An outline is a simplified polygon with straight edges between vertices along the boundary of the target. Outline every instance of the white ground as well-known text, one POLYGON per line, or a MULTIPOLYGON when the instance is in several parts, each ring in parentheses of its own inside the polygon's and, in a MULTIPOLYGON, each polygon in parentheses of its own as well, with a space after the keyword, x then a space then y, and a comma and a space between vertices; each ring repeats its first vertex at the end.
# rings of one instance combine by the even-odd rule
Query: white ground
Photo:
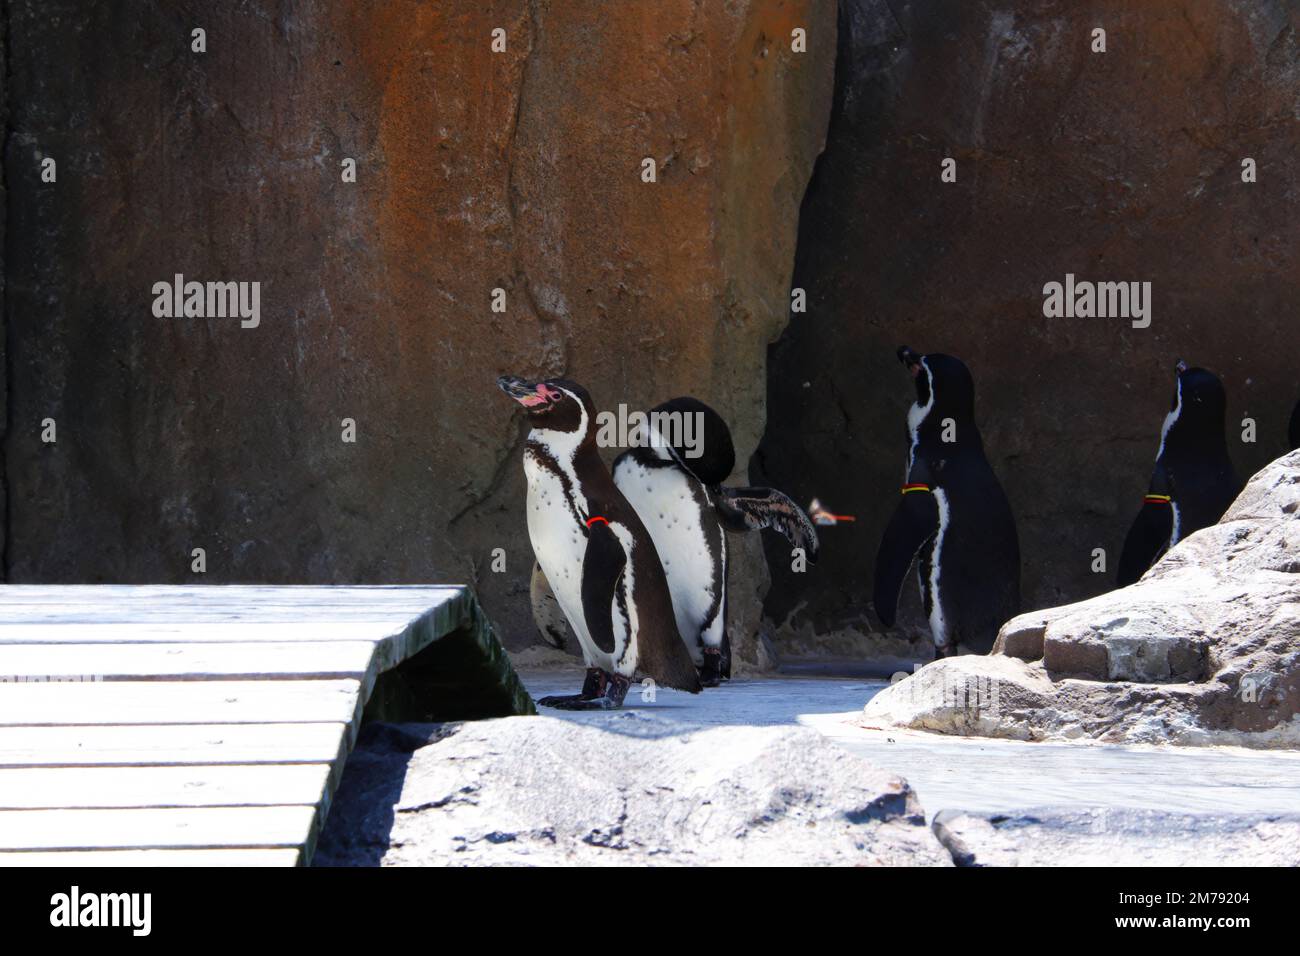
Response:
MULTIPOLYGON (((681 723, 683 734, 701 726, 799 724, 813 727, 852 752, 905 777, 917 792, 929 819, 944 808, 991 813, 1042 807, 1109 807, 1204 813, 1295 812, 1300 809, 1300 751, 1253 751, 1234 747, 1183 748, 1122 746, 1082 743, 1038 743, 954 737, 911 731, 865 729, 851 725, 865 703, 886 684, 882 681, 782 677, 738 680, 695 696, 660 688, 653 703, 642 700, 638 685, 630 691, 624 708, 646 710, 681 723)), ((532 697, 576 693, 583 681, 580 669, 536 669, 524 666, 518 671, 532 697)), ((546 708, 546 714, 581 721, 593 715, 546 708)))

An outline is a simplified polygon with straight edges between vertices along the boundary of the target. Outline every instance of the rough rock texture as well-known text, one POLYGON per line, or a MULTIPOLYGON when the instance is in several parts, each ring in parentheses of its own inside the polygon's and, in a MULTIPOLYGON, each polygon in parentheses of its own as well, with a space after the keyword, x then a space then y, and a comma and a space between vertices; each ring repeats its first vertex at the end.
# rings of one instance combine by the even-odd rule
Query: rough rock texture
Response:
MULTIPOLYGON (((1220 372, 1227 388, 1230 449, 1244 477, 1281 453, 1296 392, 1300 329, 1293 312, 1300 295, 1300 165, 1300 7, 1291 0, 1169 0, 1153 4, 1122 0, 841 0, 835 105, 826 145, 802 210, 794 284, 807 290, 808 307, 771 351, 767 431, 751 473, 859 520, 824 532, 822 561, 806 574, 792 574, 774 546, 768 610, 778 619, 802 605, 777 647, 792 652, 808 646, 805 623, 821 633, 870 631, 870 585, 875 552, 905 465, 905 414, 915 392, 893 353, 899 344, 961 356, 975 375, 978 423, 1019 522, 1026 610, 1076 600, 1110 589, 1124 535, 1146 489, 1178 357, 1220 372), (1091 281, 1151 281, 1154 302, 1151 327, 1136 330, 1124 319, 1046 319, 1042 287, 1069 274, 1091 281), (1107 573, 1093 575, 1091 551, 1101 546, 1110 557, 1107 573), (1245 415, 1257 421, 1258 443, 1239 441, 1245 415), (1107 53, 1091 53, 1091 31, 1107 29, 1107 53), (957 182, 939 181, 944 157, 957 159, 957 182), (1244 157, 1257 161, 1258 182, 1241 182, 1244 157)), ((908 587, 912 623, 919 619, 917 589, 908 587)), ((859 636, 857 656, 871 654, 877 642, 859 636)))
POLYGON ((1185 538, 1134 585, 1083 602, 1019 616, 1002 627, 992 655, 957 657, 935 662, 877 695, 865 707, 863 721, 955 733, 1035 739, 1076 736, 1128 742, 1300 747, 1300 450, 1283 456, 1254 476, 1219 524, 1185 538))
MULTIPOLYGON (((207 549, 206 582, 463 582, 473 584, 512 647, 534 640, 526 593, 532 558, 523 523, 519 416, 492 385, 498 373, 567 374, 587 384, 602 407, 645 408, 687 391, 712 403, 731 421, 742 463, 754 451, 764 423, 766 348, 785 325, 798 210, 829 117, 836 27, 833 5, 804 0, 614 4, 589 0, 363 0, 359 2, 140 0, 129 7, 69 0, 9 0, 11 129, 6 148, 10 237, 8 320, 13 406, 5 456, 10 495, 9 581, 191 581, 191 549, 207 549), (152 316, 152 285, 178 273, 197 280, 261 281, 261 324, 152 316), (39 183, 38 157, 58 159, 58 183, 39 183), (40 442, 42 418, 57 420, 57 445, 40 442), (658 159, 658 183, 641 182, 641 160, 658 159), (507 549, 507 573, 489 572, 494 547, 507 549), (807 28, 808 52, 790 51, 794 27, 807 28), (207 53, 190 51, 193 28, 206 29, 207 53), (343 159, 357 160, 357 183, 341 182, 343 159), (489 310, 494 287, 506 290, 506 313, 489 310), (356 420, 356 443, 341 442, 343 418, 356 420), (491 52, 492 30, 505 29, 506 52, 491 52)), ((731 606, 752 633, 757 616, 754 542, 731 606)))
POLYGON ((1300 814, 1259 815, 1176 814, 1155 810, 1117 809, 1043 809, 1004 815, 984 816, 941 810, 931 826, 958 866, 1300 866, 1300 814))
POLYGON ((682 734, 680 725, 629 710, 580 724, 555 718, 509 718, 459 725, 368 725, 367 737, 353 754, 313 859, 317 865, 647 864, 666 865, 951 865, 951 859, 925 825, 925 816, 906 782, 855 757, 810 729, 721 727, 682 734))
MULTIPOLYGON (((5 438, 7 434, 8 410, 8 373, 6 325, 8 312, 4 307, 6 293, 6 232, 8 204, 8 174, 3 167, 4 157, 0 154, 0 576, 6 564, 8 523, 7 498, 7 471, 5 467, 5 438)), ((8 10, 0 6, 0 129, 9 129, 8 88, 8 10)))

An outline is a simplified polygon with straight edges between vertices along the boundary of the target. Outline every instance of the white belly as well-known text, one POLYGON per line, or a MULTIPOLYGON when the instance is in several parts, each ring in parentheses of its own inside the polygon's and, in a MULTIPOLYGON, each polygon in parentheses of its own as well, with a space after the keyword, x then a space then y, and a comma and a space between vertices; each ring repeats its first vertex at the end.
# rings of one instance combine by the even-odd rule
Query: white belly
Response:
MULTIPOLYGON (((527 510, 528 531, 535 556, 545 575, 557 600, 581 646, 587 665, 614 671, 613 655, 596 647, 586 625, 581 593, 582 571, 588 541, 566 500, 564 486, 556 474, 531 462, 525 457, 525 472, 528 479, 527 510)), ((585 512, 586 500, 579 499, 575 504, 585 512)))
POLYGON ((929 583, 931 599, 931 609, 929 621, 933 640, 937 647, 945 647, 949 642, 946 619, 943 612, 943 603, 941 593, 941 573, 942 551, 950 517, 950 510, 946 495, 942 490, 935 488, 933 492, 938 510, 939 524, 932 552, 929 583))
MULTIPOLYGON (((701 655, 699 640, 702 635, 706 645, 719 646, 723 635, 722 593, 717 595, 718 612, 705 633, 701 634, 704 622, 714 604, 715 589, 725 591, 725 580, 715 583, 716 571, 713 558, 708 552, 702 521, 716 521, 711 511, 702 513, 693 492, 698 483, 676 468, 647 469, 632 459, 625 459, 615 471, 614 478, 619 489, 633 506, 650 534, 667 577, 678 628, 688 649, 698 665, 701 655)), ((723 536, 721 559, 725 564, 725 540, 723 536)))

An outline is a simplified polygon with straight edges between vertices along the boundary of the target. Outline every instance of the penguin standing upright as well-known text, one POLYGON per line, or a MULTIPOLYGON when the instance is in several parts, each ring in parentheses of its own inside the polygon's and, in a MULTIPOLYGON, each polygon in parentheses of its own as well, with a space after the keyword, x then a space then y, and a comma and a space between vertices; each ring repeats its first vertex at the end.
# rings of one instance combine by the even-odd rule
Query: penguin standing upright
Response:
POLYGON ((667 576, 678 628, 706 686, 715 686, 731 676, 730 642, 726 630, 727 606, 727 544, 724 530, 739 532, 769 528, 777 530, 814 562, 819 548, 815 530, 804 512, 785 495, 771 488, 729 488, 721 486, 735 466, 735 451, 727 424, 714 409, 692 397, 679 397, 652 408, 635 446, 616 458, 613 469, 615 483, 639 514, 651 535, 667 576))
POLYGON ((615 485, 596 448, 593 401, 583 387, 561 378, 532 384, 515 376, 502 376, 497 385, 524 408, 531 428, 525 445, 524 466, 528 484, 527 515, 529 533, 536 559, 581 647, 589 670, 582 690, 578 695, 542 698, 539 704, 566 709, 607 709, 621 706, 637 667, 660 684, 694 693, 701 690, 698 674, 678 632, 667 581, 651 538, 635 511, 615 485))
POLYGON ((985 456, 981 437, 974 418, 974 389, 972 376, 962 361, 940 353, 921 355, 904 346, 896 353, 915 380, 917 399, 908 414, 910 445, 901 498, 885 532, 876 558, 874 593, 875 609, 887 627, 894 625, 900 588, 914 559, 919 557, 918 573, 924 605, 938 657, 950 656, 962 649, 982 653, 990 651, 1001 624, 1020 611, 1020 555, 1015 522, 1007 497, 985 456))
POLYGON ((1193 532, 1218 522, 1242 488, 1228 454, 1225 432, 1226 393, 1218 376, 1204 368, 1189 368, 1181 360, 1175 366, 1175 385, 1171 406, 1162 428, 1161 441, 1146 497, 1126 536, 1117 574, 1118 585, 1125 586, 1138 580, 1165 551, 1193 532))

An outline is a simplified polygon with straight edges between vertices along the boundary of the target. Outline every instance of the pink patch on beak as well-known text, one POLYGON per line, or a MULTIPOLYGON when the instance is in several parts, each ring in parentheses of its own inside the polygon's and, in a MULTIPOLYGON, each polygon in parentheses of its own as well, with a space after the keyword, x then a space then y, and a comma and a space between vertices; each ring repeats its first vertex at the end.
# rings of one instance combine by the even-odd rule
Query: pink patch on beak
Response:
POLYGON ((919 362, 909 366, 909 370, 913 378, 918 377, 922 368, 919 362))
POLYGON ((535 407, 546 403, 546 399, 538 394, 534 394, 521 397, 516 400, 525 407, 535 407))

